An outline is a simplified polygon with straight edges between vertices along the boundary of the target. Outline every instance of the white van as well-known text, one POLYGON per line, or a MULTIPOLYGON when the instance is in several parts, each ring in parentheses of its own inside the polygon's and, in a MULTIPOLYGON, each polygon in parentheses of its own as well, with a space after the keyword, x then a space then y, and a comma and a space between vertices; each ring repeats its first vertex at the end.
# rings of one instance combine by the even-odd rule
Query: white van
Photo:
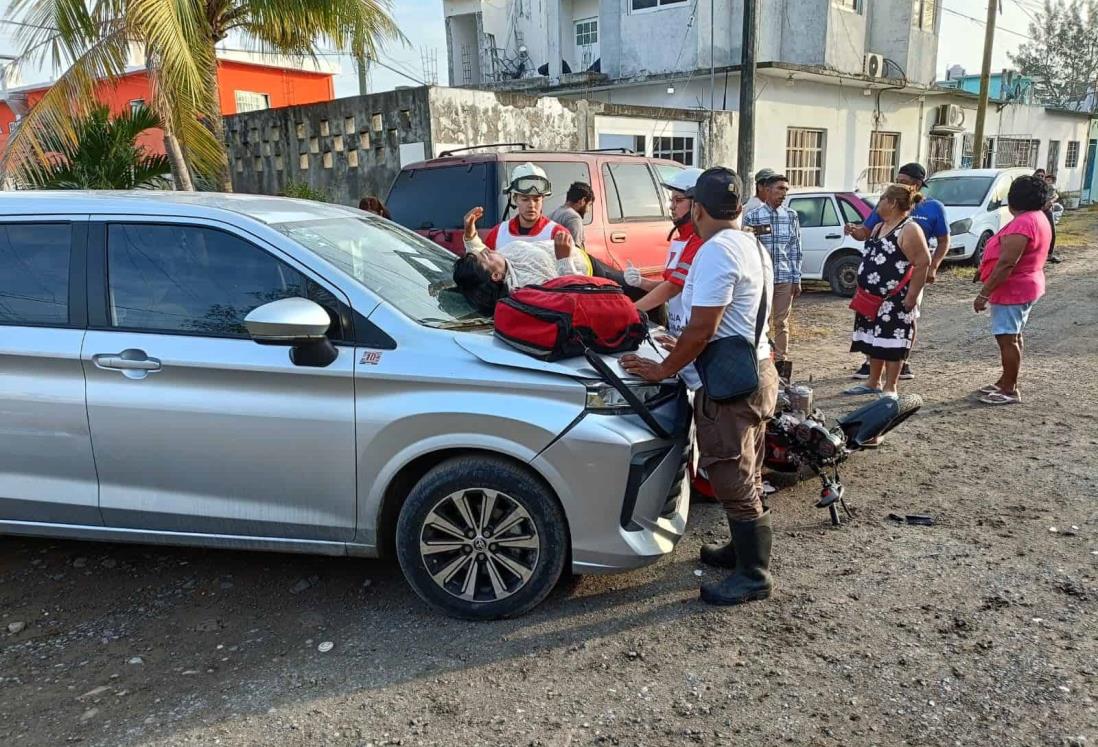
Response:
POLYGON ((946 261, 971 260, 978 264, 988 240, 1011 218, 1007 204, 1007 196, 1012 182, 1020 176, 1033 174, 1033 170, 1025 168, 1008 168, 1004 169, 964 169, 939 172, 929 178, 924 191, 927 197, 943 202, 950 227, 951 239, 946 261))

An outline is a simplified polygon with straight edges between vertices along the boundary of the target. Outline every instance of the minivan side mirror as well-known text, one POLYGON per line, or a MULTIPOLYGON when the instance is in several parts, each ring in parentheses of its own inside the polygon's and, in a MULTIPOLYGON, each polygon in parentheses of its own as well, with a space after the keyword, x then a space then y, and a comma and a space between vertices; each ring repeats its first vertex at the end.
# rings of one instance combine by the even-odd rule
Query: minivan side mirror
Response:
POLYGON ((338 357, 338 352, 326 336, 331 320, 327 311, 317 303, 304 298, 292 297, 268 303, 254 309, 244 318, 244 325, 254 342, 264 345, 282 345, 292 347, 291 358, 297 366, 326 367, 338 357))
POLYGON ((998 210, 1002 207, 1002 200, 993 200, 988 203, 987 208, 989 212, 993 211, 998 210))

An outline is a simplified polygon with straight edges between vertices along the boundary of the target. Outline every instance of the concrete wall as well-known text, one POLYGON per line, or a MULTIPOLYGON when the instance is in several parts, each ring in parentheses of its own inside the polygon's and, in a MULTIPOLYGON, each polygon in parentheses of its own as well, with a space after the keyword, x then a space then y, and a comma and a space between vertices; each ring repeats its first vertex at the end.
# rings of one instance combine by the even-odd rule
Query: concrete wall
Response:
POLYGON ((445 149, 469 145, 491 143, 524 142, 537 149, 556 150, 573 150, 588 147, 585 115, 578 104, 549 97, 533 97, 514 93, 481 91, 450 88, 431 88, 429 97, 431 132, 435 155, 445 149))
POLYGON ((335 202, 355 206, 363 195, 384 195, 401 167, 402 150, 405 159, 431 151, 431 120, 428 114, 428 88, 418 88, 340 99, 306 106, 267 110, 225 117, 234 191, 277 195, 292 183, 304 183, 323 191, 335 202))
MULTIPOLYGON (((868 39, 866 51, 881 54, 894 61, 902 67, 909 81, 929 85, 936 80, 938 34, 940 30, 944 13, 939 6, 934 32, 922 31, 912 25, 913 0, 875 0, 866 4, 868 39)), ((974 43, 982 43, 982 39, 974 39, 974 43)))

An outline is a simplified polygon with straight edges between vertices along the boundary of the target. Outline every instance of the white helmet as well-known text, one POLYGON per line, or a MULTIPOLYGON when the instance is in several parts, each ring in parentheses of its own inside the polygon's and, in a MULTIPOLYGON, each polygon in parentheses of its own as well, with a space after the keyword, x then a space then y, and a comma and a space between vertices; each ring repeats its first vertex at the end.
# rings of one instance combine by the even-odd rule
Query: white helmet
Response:
POLYGON ((701 168, 692 167, 675 171, 671 177, 666 179, 661 182, 662 186, 669 190, 685 193, 689 193, 694 187, 699 177, 703 172, 701 168))
POLYGON ((551 196, 551 183, 543 169, 533 163, 527 162, 517 166, 512 170, 510 182, 505 190, 505 193, 515 193, 525 195, 536 195, 546 197, 551 196))

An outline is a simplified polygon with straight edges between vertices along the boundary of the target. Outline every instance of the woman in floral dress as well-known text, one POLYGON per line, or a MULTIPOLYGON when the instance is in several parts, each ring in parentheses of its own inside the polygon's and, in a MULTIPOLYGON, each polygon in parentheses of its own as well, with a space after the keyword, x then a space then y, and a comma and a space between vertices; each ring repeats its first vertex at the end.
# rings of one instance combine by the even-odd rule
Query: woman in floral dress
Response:
POLYGON ((870 360, 870 375, 866 382, 846 390, 846 394, 877 394, 883 396, 897 396, 898 379, 902 364, 907 358, 914 340, 918 305, 932 258, 923 232, 910 217, 911 208, 924 198, 908 186, 893 183, 882 194, 876 210, 883 221, 866 241, 858 278, 859 293, 867 293, 883 300, 872 318, 856 313, 851 351, 865 354, 870 360))

